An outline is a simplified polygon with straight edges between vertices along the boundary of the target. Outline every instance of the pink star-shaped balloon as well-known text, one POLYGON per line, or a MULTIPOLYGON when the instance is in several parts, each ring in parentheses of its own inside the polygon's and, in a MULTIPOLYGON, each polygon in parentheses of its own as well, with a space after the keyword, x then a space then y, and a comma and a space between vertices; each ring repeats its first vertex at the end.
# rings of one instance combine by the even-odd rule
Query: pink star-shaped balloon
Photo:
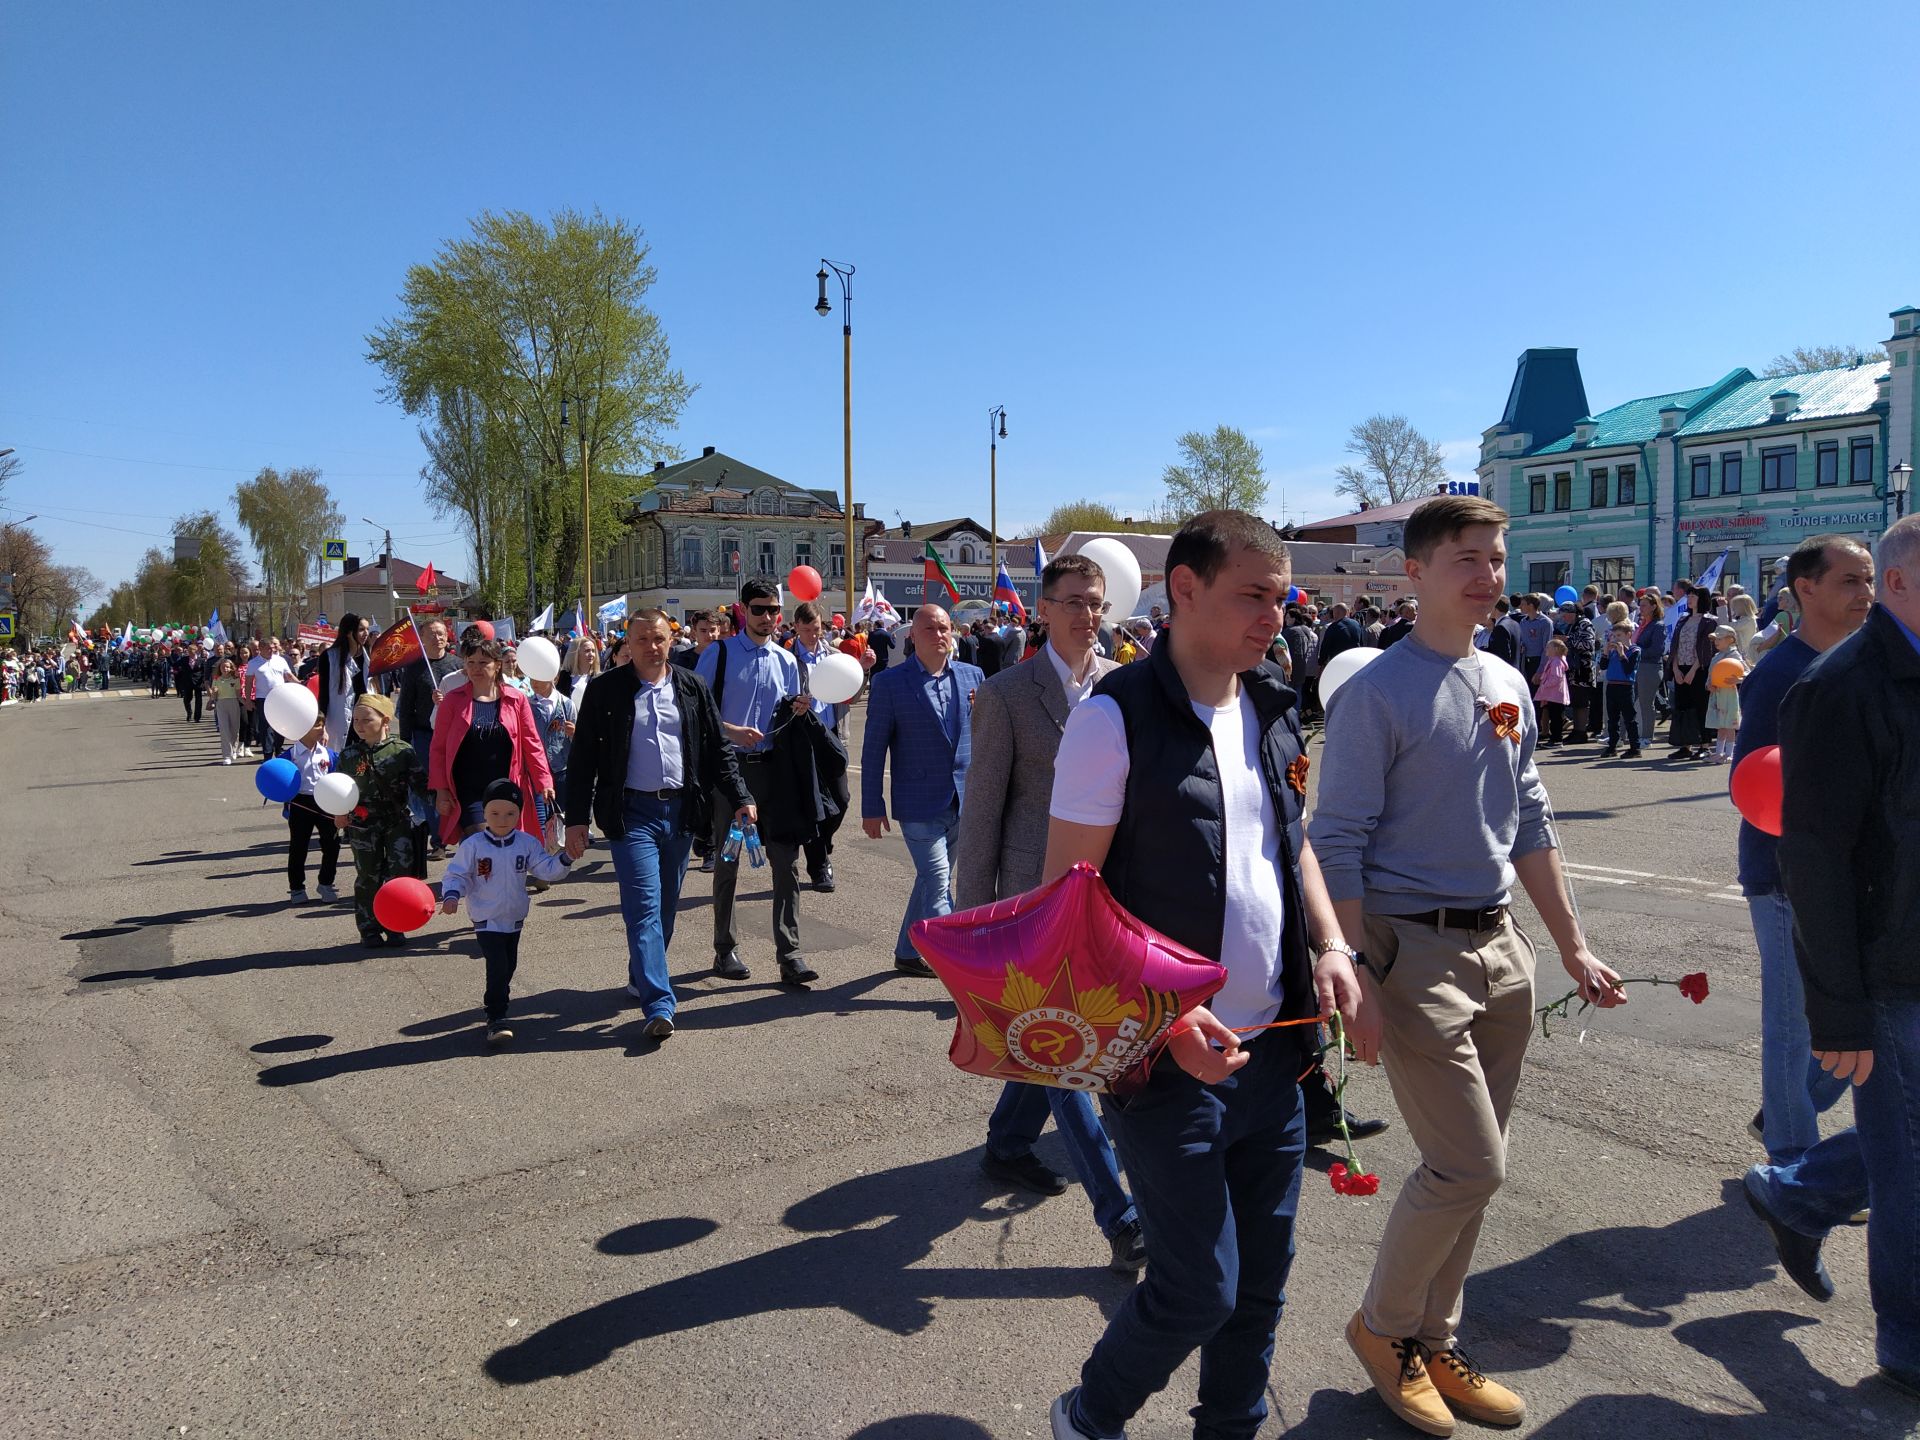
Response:
POLYGON ((1224 968, 1146 926, 1118 905, 1095 867, 1082 862, 1051 884, 1012 899, 916 923, 909 938, 951 993, 960 1011, 949 1059, 970 1073, 1093 1092, 1127 1092, 1139 1085, 1178 1017, 1212 996, 1226 980, 1224 968))

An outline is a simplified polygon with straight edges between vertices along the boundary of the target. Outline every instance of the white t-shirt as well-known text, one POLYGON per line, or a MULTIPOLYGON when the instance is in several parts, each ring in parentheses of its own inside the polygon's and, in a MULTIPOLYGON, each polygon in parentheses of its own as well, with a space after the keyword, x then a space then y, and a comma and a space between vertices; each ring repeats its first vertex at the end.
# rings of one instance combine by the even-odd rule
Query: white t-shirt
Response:
POLYGON ((249 662, 248 668, 254 675, 256 701, 263 702, 277 684, 295 678, 284 656, 280 655, 270 655, 249 662))
MULTIPOLYGON (((1225 813, 1225 916, 1220 961, 1228 970, 1227 982, 1208 1006, 1228 1027, 1264 1025, 1277 1015, 1280 1003, 1284 909, 1279 821, 1260 770, 1258 721, 1251 699, 1243 687, 1237 701, 1219 709, 1196 703, 1191 707, 1210 731, 1223 786, 1225 813)), ((1057 755, 1050 814, 1071 823, 1111 826, 1121 819, 1130 764, 1124 720, 1112 698, 1096 694, 1072 709, 1057 755)))

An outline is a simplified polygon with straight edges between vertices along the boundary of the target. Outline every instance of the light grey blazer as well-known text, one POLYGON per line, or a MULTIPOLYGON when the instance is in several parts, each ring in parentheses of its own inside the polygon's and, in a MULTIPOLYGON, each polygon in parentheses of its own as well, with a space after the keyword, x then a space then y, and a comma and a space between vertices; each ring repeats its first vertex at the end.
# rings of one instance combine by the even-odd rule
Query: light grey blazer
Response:
MULTIPOLYGON (((1023 893, 1039 886, 1044 866, 1055 759, 1070 706, 1050 656, 1036 652, 1031 658, 999 671, 977 690, 972 713, 972 751, 956 841, 955 903, 965 909, 1023 893)), ((1097 674, 1103 677, 1118 665, 1096 655, 1097 674)))

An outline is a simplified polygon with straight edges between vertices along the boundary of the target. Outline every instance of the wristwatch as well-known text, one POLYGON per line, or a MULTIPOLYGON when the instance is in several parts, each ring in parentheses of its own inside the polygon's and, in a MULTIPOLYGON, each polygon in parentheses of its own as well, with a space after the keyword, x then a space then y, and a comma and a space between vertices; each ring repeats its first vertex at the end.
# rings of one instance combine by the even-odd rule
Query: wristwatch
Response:
POLYGON ((1360 953, 1343 940, 1325 940, 1317 942, 1311 942, 1309 947, 1312 958, 1316 961, 1329 952, 1336 951, 1342 953, 1357 964, 1360 960, 1360 953))

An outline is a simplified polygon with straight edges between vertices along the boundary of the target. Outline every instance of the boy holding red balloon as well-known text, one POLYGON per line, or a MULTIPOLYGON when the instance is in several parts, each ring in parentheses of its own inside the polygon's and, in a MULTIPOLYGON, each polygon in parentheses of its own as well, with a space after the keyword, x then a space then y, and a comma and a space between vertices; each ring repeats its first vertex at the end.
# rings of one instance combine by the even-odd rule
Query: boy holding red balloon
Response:
POLYGON ((382 924, 375 911, 375 898, 383 884, 396 877, 413 875, 415 854, 413 797, 417 795, 425 806, 426 769, 414 747, 390 734, 396 708, 392 698, 370 691, 355 698, 351 716, 352 733, 335 768, 353 779, 359 791, 359 803, 350 814, 336 817, 335 824, 346 831, 356 868, 354 895, 357 926, 363 943, 372 949, 401 943, 402 934, 382 924))

